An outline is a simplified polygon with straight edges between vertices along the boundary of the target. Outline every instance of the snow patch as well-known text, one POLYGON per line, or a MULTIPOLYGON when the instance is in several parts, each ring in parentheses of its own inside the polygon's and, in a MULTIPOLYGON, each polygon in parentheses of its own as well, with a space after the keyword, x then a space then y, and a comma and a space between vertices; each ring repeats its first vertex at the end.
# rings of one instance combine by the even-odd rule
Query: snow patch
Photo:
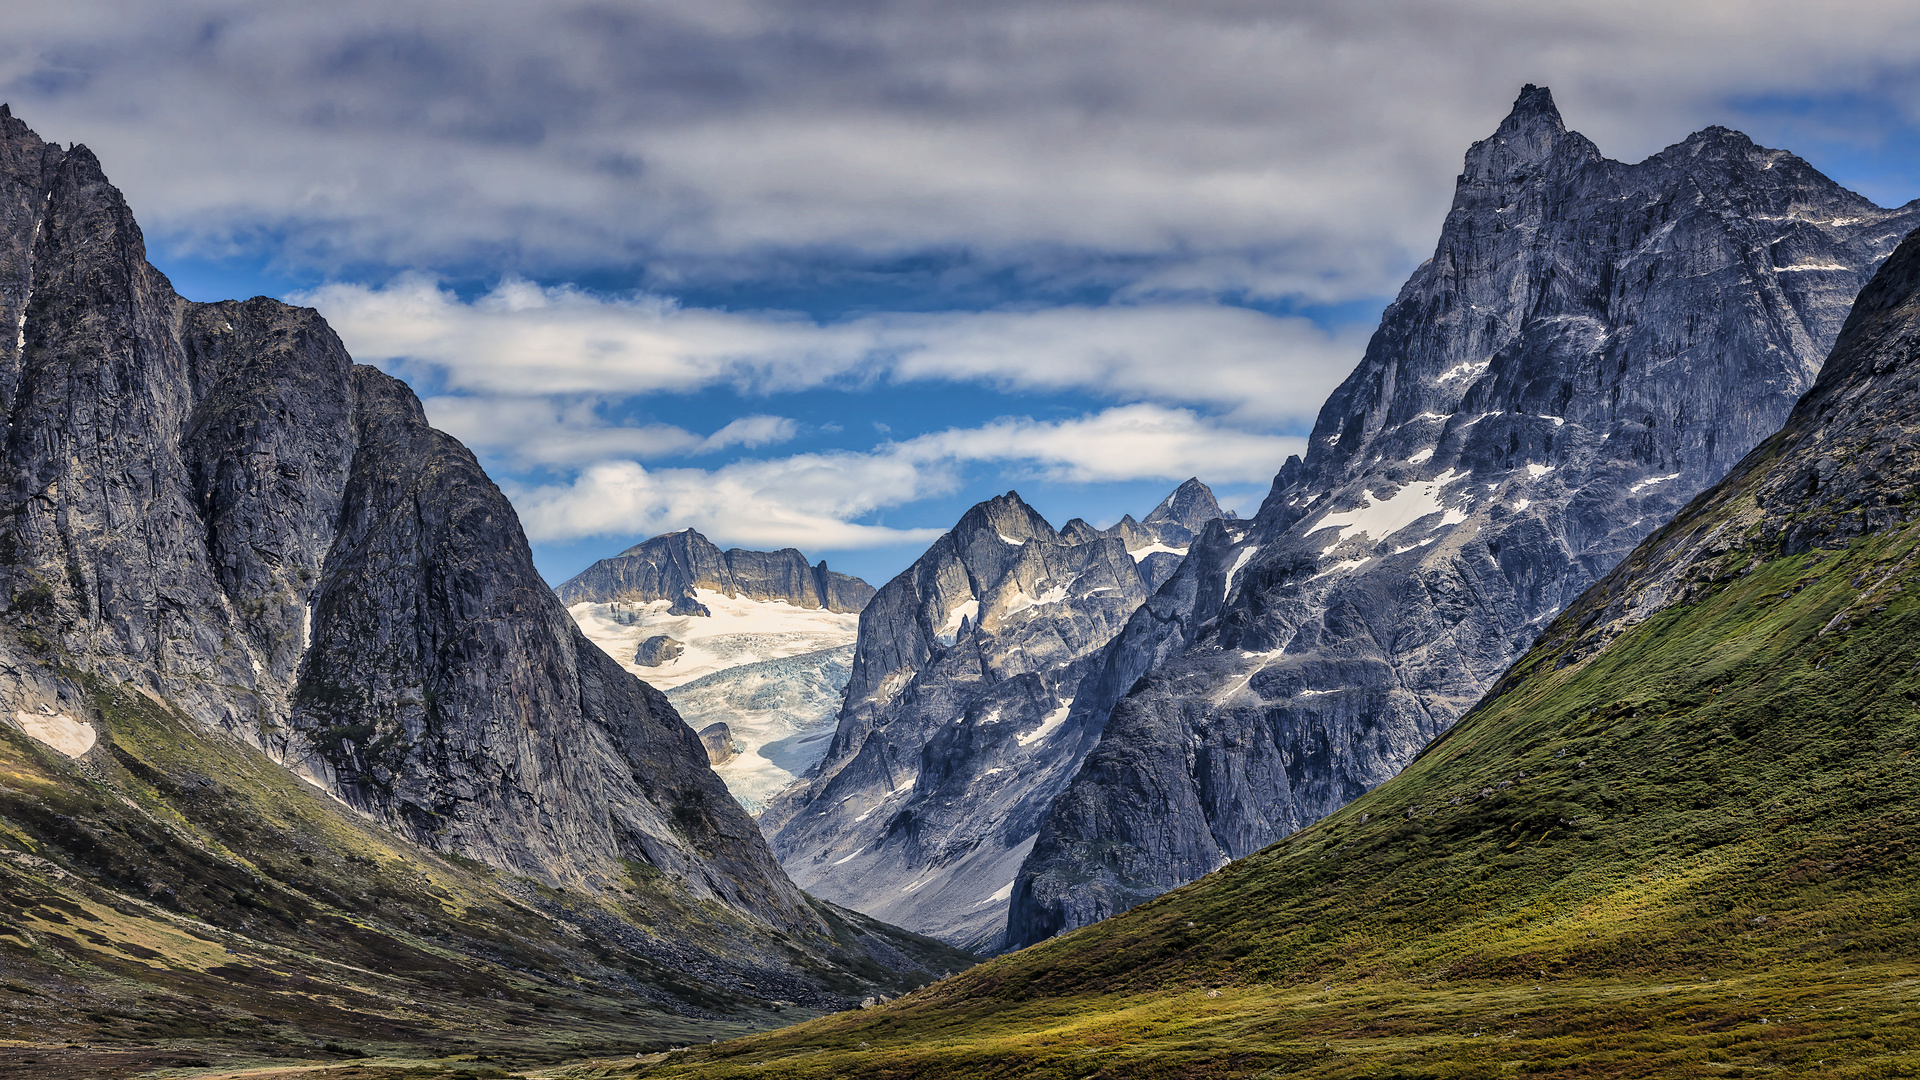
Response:
POLYGON ((1048 714, 1037 727, 1030 732, 1016 736, 1017 743, 1024 747, 1046 738, 1063 725, 1067 717, 1074 699, 1067 699, 1064 703, 1048 714))
POLYGON ((1232 566, 1228 572, 1223 589, 1223 601, 1229 597, 1235 580, 1238 574, 1259 549, 1259 545, 1253 545, 1241 550, 1232 566))
POLYGON ((1565 426, 1566 420, 1561 417, 1543 414, 1538 417, 1552 422, 1555 427, 1565 426))
POLYGON ((1528 463, 1525 467, 1530 477, 1536 479, 1554 470, 1555 466, 1532 463, 1528 463))
POLYGON ((977 907, 992 903, 1010 901, 1014 885, 1014 881, 1008 881, 1004 886, 984 899, 976 902, 973 906, 977 907))
POLYGON ((1308 582, 1327 576, 1346 572, 1364 565, 1371 561, 1370 556, 1356 559, 1346 560, 1334 564, 1309 577, 1308 582))
POLYGON ((1645 488, 1679 478, 1679 473, 1664 476, 1647 478, 1632 485, 1628 489, 1630 494, 1635 494, 1645 488))
MULTIPOLYGON (((1466 476, 1451 468, 1433 480, 1410 482, 1389 497, 1378 501, 1371 490, 1363 490, 1361 506, 1349 511, 1326 514, 1306 535, 1330 528, 1340 529, 1334 547, 1359 533, 1376 540, 1384 539, 1433 514, 1447 512, 1440 499, 1442 488, 1466 476)), ((1455 510, 1447 513, 1442 525, 1464 521, 1465 517, 1455 510)))
POLYGON ((1014 539, 1003 533, 996 533, 1000 540, 1009 545, 1017 547, 1022 546, 1024 541, 1014 539))
POLYGON ((1522 498, 1513 502, 1512 509, 1517 512, 1526 510, 1530 505, 1530 499, 1522 498))
POLYGON ((864 845, 848 855, 837 860, 830 864, 836 866, 841 865, 853 859, 865 851, 864 845))
POLYGON ((1136 563, 1140 562, 1150 555, 1163 552, 1176 554, 1184 557, 1189 549, 1185 547, 1175 547, 1159 543, 1136 549, 1129 549, 1128 553, 1136 563))
POLYGON ((978 621, 979 613, 979 602, 977 598, 962 603, 948 613, 944 622, 935 632, 935 638, 942 646, 951 646, 957 641, 958 631, 963 620, 978 621))
POLYGON ((1457 378, 1467 379, 1478 376, 1489 369, 1491 362, 1491 358, 1482 361, 1462 363, 1446 370, 1437 377, 1436 382, 1444 382, 1457 378))
POLYGON ((1823 264, 1808 263, 1774 268, 1777 273, 1812 271, 1844 271, 1851 268, 1839 264, 1829 263, 1823 264))
POLYGON ((1430 460, 1434 456, 1435 448, 1430 447, 1415 453, 1407 459, 1407 463, 1415 465, 1422 464, 1430 460))
POLYGON ((64 714, 43 714, 15 711, 14 721, 26 734, 70 758, 78 758, 93 748, 97 740, 96 732, 90 724, 75 720, 64 714))

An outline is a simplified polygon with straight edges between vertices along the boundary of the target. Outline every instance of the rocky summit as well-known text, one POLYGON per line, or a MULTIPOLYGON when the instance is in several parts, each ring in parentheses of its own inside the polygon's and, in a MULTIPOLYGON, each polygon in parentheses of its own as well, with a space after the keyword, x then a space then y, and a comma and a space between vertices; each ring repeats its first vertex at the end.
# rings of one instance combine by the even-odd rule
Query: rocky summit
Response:
MULTIPOLYGON (((759 832, 707 765, 707 749, 661 696, 586 639, 536 571, 515 511, 462 445, 431 427, 407 386, 351 358, 316 312, 271 301, 189 303, 148 262, 134 216, 87 149, 52 146, 0 109, 0 315, 17 331, 0 342, 5 514, 0 514, 0 752, 0 869, 10 971, 63 983, 112 970, 125 997, 198 993, 177 975, 232 953, 271 968, 286 948, 303 948, 313 970, 381 967, 373 954, 390 945, 417 959, 444 947, 443 966, 499 990, 509 968, 580 970, 581 956, 506 943, 571 934, 604 942, 595 977, 651 987, 652 999, 683 1014, 711 988, 736 995, 707 1014, 735 1012, 750 998, 841 1002, 922 967, 892 944, 870 950, 853 939, 844 915, 803 895, 776 865, 759 832), (460 927, 463 912, 494 911, 437 943, 388 937, 435 924, 420 905, 460 927), (386 930, 341 930, 380 908, 394 898, 386 930), (193 922, 224 928, 212 954, 191 942, 193 922), (647 926, 708 913, 669 942, 647 926), (112 931, 71 937, 59 928, 74 918, 112 931), (523 934, 514 911, 548 925, 523 934)), ((253 988, 270 997, 300 980, 262 974, 253 988)))
POLYGON ((1304 459, 1289 459, 1251 526, 1204 533, 1173 578, 1135 616, 1107 652, 1095 710, 1107 712, 1102 741, 1049 813, 1013 893, 1010 940, 1027 944, 1116 913, 1302 828, 1392 776, 1475 702, 1558 611, 1777 427, 1814 380, 1858 290, 1920 216, 1920 205, 1887 211, 1830 181, 1799 158, 1714 126, 1635 165, 1612 161, 1563 123, 1546 89, 1528 86, 1493 136, 1471 147, 1437 246, 1389 306, 1359 365, 1322 408, 1304 459))
POLYGON ((1013 492, 975 506, 907 570, 881 587, 862 613, 850 679, 830 745, 814 771, 771 801, 760 821, 788 872, 812 893, 975 951, 1000 949, 1014 872, 1032 845, 1040 818, 1099 735, 1075 700, 1098 671, 1099 654, 1153 588, 1176 566, 1197 533, 1219 528, 1220 509, 1205 484, 1189 479, 1141 522, 1129 517, 1103 531, 1076 519, 1057 531, 1013 492))
POLYGON ((810 567, 800 551, 790 548, 769 552, 734 549, 722 551, 694 529, 689 528, 651 538, 611 558, 599 560, 555 589, 564 604, 626 602, 677 601, 704 589, 732 598, 785 602, 797 607, 844 613, 859 613, 875 590, 859 578, 830 571, 824 560, 810 567))

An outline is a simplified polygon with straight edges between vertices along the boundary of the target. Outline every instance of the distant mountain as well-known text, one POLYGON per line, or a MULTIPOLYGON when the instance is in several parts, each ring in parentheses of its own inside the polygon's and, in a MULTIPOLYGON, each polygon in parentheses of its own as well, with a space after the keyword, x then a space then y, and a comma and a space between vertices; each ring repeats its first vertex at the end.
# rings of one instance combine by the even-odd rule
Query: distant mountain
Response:
POLYGON ((1322 408, 1305 460, 1288 460, 1250 529, 1210 532, 1108 651, 1095 710, 1107 716, 1101 743, 1051 812, 1014 892, 1011 940, 1027 944, 1118 912, 1306 826, 1392 776, 1465 711, 1561 608, 1776 428, 1812 381, 1859 288, 1920 216, 1920 203, 1888 211, 1830 181, 1797 157, 1712 127, 1633 166, 1609 160, 1563 124, 1547 90, 1528 86, 1493 136, 1471 147, 1438 246, 1386 311, 1361 363, 1322 408))
POLYGON ((730 549, 723 552, 695 530, 690 528, 652 538, 611 558, 600 560, 555 589, 564 604, 676 600, 703 589, 732 598, 783 600, 796 607, 847 613, 859 613, 875 590, 861 579, 828 570, 825 561, 809 566, 800 551, 790 548, 769 552, 730 549))
MULTIPOLYGON (((1908 237, 1860 297, 1824 370, 1783 427, 1559 614, 1481 702, 1392 779, 1306 830, 1119 916, 989 963, 875 1011, 800 1026, 754 1039, 749 1053, 798 1078, 856 1075, 877 1058, 900 1076, 993 1076, 1015 1060, 1030 1076, 1100 1069, 1110 1076, 1455 1076, 1898 1075, 1920 1064, 1910 1025, 1920 891, 1920 773, 1914 768, 1920 589, 1920 235, 1908 237)), ((675 1057, 648 1076, 707 1076, 742 1059, 739 1043, 675 1057)))
POLYGON ((1073 705, 1101 650, 1192 543, 1222 513, 1206 485, 1190 479, 1139 523, 1130 517, 1104 531, 1076 518, 1058 532, 1013 492, 975 506, 907 570, 882 587, 861 614, 851 676, 830 745, 815 772, 771 800, 760 826, 794 879, 815 894, 979 952, 1000 947, 1014 872, 1031 845, 1042 814, 1099 734, 1073 705))
MULTIPOLYGON (((430 426, 406 385, 352 359, 316 312, 268 300, 189 303, 150 265, 133 215, 88 149, 47 144, 0 106, 0 320, 17 331, 0 339, 0 719, 0 922, 14 930, 0 1002, 11 1016, 20 1002, 52 1030, 72 1030, 70 1001, 173 1021, 219 1039, 227 1017, 275 1015, 293 1027, 260 1035, 258 1019, 234 1019, 263 1045, 310 1047, 360 1009, 398 1043, 440 1039, 427 1012, 399 1019, 390 1010, 422 993, 483 1031, 503 1024, 526 979, 562 981, 597 1000, 647 1000, 676 1018, 766 1017, 781 999, 833 1006, 925 978, 954 954, 817 903, 794 886, 711 769, 702 743, 665 700, 585 639, 537 573, 514 509, 463 446, 430 426)), ((629 1022, 600 1003, 567 1030, 614 1031, 629 1022)))
POLYGON ((825 561, 811 567, 794 548, 769 553, 734 549, 723 552, 695 530, 686 529, 652 538, 612 558, 601 560, 555 589, 584 633, 639 678, 664 691, 690 727, 700 729, 725 722, 739 752, 713 765, 733 795, 752 813, 823 755, 849 674, 860 610, 875 592, 864 580, 826 570, 825 561))

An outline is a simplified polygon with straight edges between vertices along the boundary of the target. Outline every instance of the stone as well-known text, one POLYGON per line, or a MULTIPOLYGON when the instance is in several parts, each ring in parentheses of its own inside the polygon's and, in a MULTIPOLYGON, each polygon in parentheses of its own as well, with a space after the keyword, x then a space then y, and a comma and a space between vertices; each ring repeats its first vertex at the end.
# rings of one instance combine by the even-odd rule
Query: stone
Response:
POLYGON ((634 658, 636 664, 649 667, 657 667, 679 657, 685 651, 685 644, 667 635, 654 635, 643 640, 637 648, 634 658))

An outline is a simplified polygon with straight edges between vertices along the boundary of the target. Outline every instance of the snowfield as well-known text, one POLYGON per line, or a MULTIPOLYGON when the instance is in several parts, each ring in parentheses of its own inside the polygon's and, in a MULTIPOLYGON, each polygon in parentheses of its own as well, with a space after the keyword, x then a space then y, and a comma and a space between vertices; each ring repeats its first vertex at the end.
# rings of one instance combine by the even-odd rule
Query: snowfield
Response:
POLYGON ((697 730, 718 721, 729 724, 739 755, 714 770, 748 811, 757 814, 771 796, 822 757, 832 736, 842 692, 849 678, 859 615, 796 607, 783 600, 763 601, 735 598, 702 589, 695 596, 713 615, 669 615, 670 600, 622 604, 636 616, 632 626, 617 621, 613 604, 581 603, 568 609, 583 633, 632 673, 665 692, 687 724, 697 730), (683 654, 654 668, 632 662, 639 643, 661 633, 686 644, 683 654))

